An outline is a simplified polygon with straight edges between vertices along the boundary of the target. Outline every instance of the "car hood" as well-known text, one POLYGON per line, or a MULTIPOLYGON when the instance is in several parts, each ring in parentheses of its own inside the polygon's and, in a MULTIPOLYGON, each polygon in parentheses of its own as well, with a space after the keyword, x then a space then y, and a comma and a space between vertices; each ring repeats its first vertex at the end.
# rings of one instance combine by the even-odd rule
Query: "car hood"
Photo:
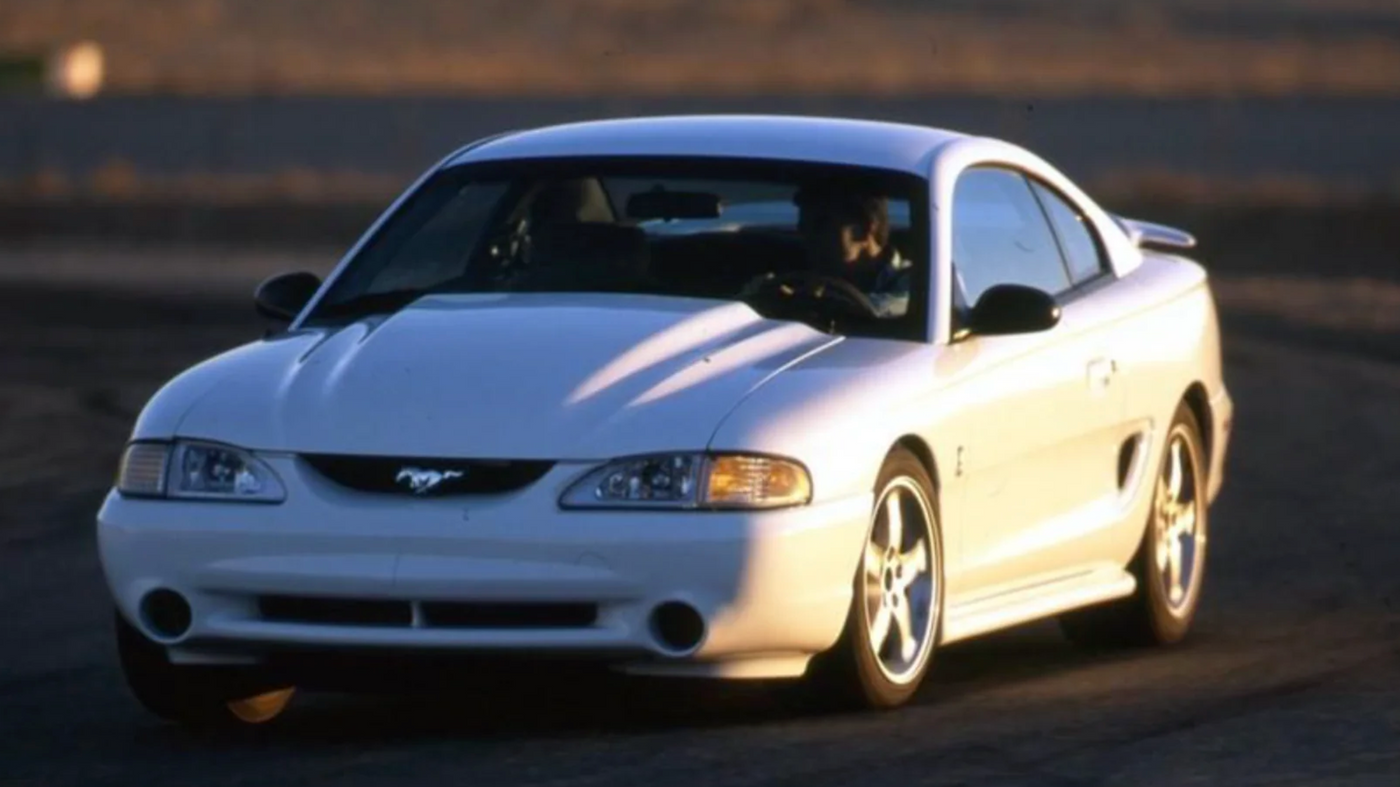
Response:
POLYGON ((173 396, 190 402, 172 430, 180 436, 218 440, 263 450, 426 457, 593 459, 663 450, 696 450, 706 447, 718 423, 738 402, 784 368, 841 340, 801 324, 765 320, 745 304, 650 296, 509 294, 429 296, 391 315, 365 319, 344 327, 309 329, 251 345, 211 361, 189 380, 202 389, 197 395, 173 396))

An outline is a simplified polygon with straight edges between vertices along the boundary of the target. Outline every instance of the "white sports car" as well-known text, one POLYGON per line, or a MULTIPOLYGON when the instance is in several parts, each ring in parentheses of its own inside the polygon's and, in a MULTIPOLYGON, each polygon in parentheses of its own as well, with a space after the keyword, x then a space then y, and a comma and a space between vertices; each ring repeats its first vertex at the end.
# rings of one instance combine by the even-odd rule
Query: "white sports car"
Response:
POLYGON ((1186 634, 1200 599, 1207 547, 1207 508, 1220 489, 1233 412, 1221 371, 1217 316, 1203 267, 1169 251, 1194 245, 1187 233, 1110 215, 1046 161, 1010 143, 909 125, 816 118, 680 117, 591 122, 505 134, 468 145, 433 167, 386 211, 323 283, 311 273, 284 274, 260 285, 256 306, 285 329, 197 365, 164 386, 142 412, 98 520, 101 559, 116 605, 120 657, 133 694, 155 714, 185 723, 259 723, 277 716, 316 659, 351 654, 573 656, 640 673, 721 678, 804 678, 818 696, 866 706, 897 706, 914 694, 938 646, 1054 615, 1075 642, 1173 644, 1186 634))

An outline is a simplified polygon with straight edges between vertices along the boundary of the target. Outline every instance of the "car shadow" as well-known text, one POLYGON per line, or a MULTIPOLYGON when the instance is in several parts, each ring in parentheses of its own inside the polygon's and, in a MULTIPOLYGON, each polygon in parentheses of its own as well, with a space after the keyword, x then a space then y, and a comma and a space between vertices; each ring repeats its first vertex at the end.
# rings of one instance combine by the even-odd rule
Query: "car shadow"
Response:
MULTIPOLYGON (((245 742, 308 745, 376 744, 446 740, 564 739, 605 734, 634 734, 834 719, 861 720, 862 713, 831 710, 811 702, 793 682, 727 682, 629 677, 562 665, 557 669, 520 674, 458 675, 434 686, 356 695, 304 694, 278 723, 242 737, 245 742)), ((1144 657, 1141 652, 1093 653, 1072 648, 1051 625, 1041 624, 951 646, 940 652, 933 672, 911 704, 913 708, 967 700, 976 694, 1144 657)))

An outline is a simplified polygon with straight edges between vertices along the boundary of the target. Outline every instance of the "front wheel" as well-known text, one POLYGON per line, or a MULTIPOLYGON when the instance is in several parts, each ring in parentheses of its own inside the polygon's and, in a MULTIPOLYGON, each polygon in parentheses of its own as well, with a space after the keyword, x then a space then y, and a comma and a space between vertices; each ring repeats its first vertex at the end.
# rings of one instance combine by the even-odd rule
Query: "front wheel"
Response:
POLYGON ((844 634, 836 647, 816 661, 812 682, 819 699, 847 707, 890 708, 904 704, 915 694, 927 671, 940 634, 943 605, 943 565, 933 486, 926 470, 914 455, 901 448, 890 453, 877 480, 875 503, 861 560, 856 572, 852 605, 844 634))
POLYGON ((1174 644, 1185 638, 1192 624, 1201 596, 1206 568, 1207 516, 1205 461, 1200 427, 1191 409, 1182 402, 1169 429, 1148 522, 1141 545, 1129 568, 1138 584, 1135 594, 1121 601, 1062 615, 1061 628, 1073 643, 1092 648, 1174 644))
POLYGON ((269 723, 281 715, 294 695, 294 688, 271 685, 255 675, 223 671, 216 668, 185 666, 171 663, 162 647, 146 638, 118 613, 116 617, 116 635, 119 659, 128 688, 141 705, 157 716, 189 727, 205 729, 235 729, 269 723))

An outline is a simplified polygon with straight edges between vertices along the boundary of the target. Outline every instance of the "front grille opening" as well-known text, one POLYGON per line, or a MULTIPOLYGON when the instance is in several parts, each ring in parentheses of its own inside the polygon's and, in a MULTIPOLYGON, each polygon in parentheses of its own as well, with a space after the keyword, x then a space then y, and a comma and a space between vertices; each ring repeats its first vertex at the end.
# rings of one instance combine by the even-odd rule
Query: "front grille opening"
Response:
POLYGON ((599 606, 588 603, 488 602, 425 602, 282 596, 263 596, 258 598, 259 617, 268 622, 339 626, 449 628, 460 629, 552 629, 587 628, 596 624, 599 606), (415 605, 419 608, 416 623, 414 612, 415 605))
POLYGON ((473 495, 502 494, 522 489, 536 482, 552 469, 554 462, 539 460, 498 460, 394 457, 312 454, 302 454, 302 458, 319 474, 338 485, 364 492, 424 496, 473 495))
POLYGON ((412 622, 412 608, 410 603, 404 601, 365 600, 277 596, 264 596, 259 599, 259 611, 264 620, 276 622, 327 625, 408 627, 412 622))
POLYGON ((582 603, 505 603, 423 602, 421 608, 425 626, 431 627, 454 628, 505 629, 587 628, 595 624, 598 614, 597 605, 582 603))

